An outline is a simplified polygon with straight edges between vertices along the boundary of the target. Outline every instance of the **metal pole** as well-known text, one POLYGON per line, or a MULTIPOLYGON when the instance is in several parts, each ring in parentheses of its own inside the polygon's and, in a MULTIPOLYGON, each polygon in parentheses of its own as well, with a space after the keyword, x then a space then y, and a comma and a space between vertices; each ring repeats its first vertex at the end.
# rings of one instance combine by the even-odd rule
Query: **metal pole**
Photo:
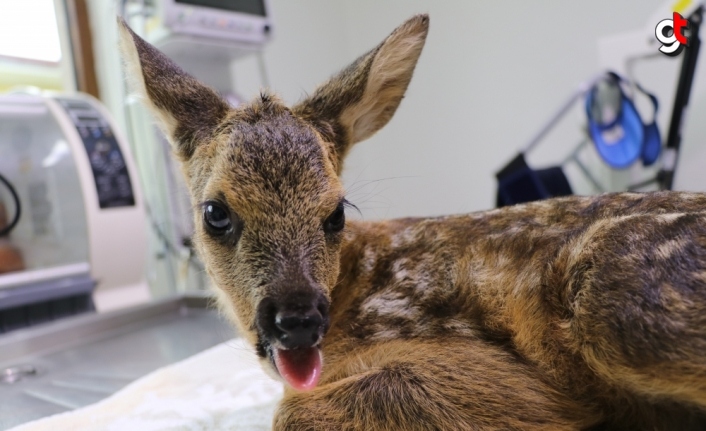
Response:
POLYGON ((685 111, 688 104, 700 47, 699 31, 703 15, 703 7, 699 7, 689 18, 690 32, 689 46, 684 51, 681 71, 677 87, 667 140, 663 157, 663 165, 657 176, 661 190, 671 190, 673 186, 674 176, 678 160, 678 153, 681 145, 685 111))

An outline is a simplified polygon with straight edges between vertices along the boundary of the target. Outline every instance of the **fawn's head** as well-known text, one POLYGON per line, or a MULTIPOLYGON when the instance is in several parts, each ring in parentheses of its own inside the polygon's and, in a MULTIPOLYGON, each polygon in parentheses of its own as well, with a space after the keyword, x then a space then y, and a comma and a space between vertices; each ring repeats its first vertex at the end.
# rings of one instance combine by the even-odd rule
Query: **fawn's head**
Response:
POLYGON ((361 57, 298 104, 289 108, 273 96, 264 93, 250 103, 233 109, 219 95, 184 72, 161 53, 120 23, 120 41, 127 72, 135 90, 140 92, 169 139, 182 166, 195 208, 195 244, 216 287, 220 304, 239 328, 241 334, 255 346, 267 369, 274 371, 297 390, 311 389, 317 383, 322 363, 319 345, 328 328, 329 302, 339 274, 339 259, 345 221, 346 200, 340 178, 343 159, 352 145, 371 136, 389 121, 403 97, 424 44, 428 28, 428 16, 418 15, 404 23, 377 47, 361 57))

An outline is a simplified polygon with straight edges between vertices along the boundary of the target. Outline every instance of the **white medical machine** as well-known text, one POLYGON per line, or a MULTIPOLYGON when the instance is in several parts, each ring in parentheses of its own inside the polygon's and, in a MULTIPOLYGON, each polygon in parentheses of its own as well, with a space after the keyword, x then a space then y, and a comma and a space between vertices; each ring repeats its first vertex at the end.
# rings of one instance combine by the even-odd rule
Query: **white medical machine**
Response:
POLYGON ((144 276, 147 236, 142 194, 130 149, 105 108, 94 98, 81 94, 16 94, 0 95, 0 174, 10 185, 0 183, 0 224, 6 229, 20 207, 21 211, 16 224, 7 235, 0 236, 0 333, 41 322, 96 309, 102 311, 147 301, 151 295, 144 276))
POLYGON ((270 6, 268 0, 142 0, 137 2, 133 1, 125 1, 124 14, 128 23, 148 41, 157 47, 188 72, 223 93, 232 92, 232 79, 229 71, 231 61, 238 58, 260 52, 262 48, 272 37, 273 29, 270 6))
POLYGON ((221 39, 225 41, 237 41, 244 44, 249 43, 256 45, 261 45, 269 39, 272 27, 268 6, 264 0, 165 0, 154 3, 157 15, 161 20, 163 25, 159 30, 155 29, 154 39, 161 38, 164 42, 159 44, 165 46, 169 41, 177 45, 179 40, 185 40, 189 36, 204 38, 221 39))

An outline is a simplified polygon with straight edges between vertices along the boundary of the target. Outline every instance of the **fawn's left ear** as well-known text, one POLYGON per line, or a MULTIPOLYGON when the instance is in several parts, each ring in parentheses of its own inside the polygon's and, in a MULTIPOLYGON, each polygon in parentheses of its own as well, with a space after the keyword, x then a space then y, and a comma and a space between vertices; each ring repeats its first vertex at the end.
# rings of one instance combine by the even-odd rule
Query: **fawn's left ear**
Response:
POLYGON ((428 33, 429 18, 426 14, 414 16, 396 29, 378 46, 358 59, 338 74, 316 89, 314 93, 292 108, 294 112, 314 124, 334 145, 336 168, 340 175, 342 168, 342 160, 352 145, 371 136, 386 124, 392 117, 399 105, 408 86, 428 33))
POLYGON ((121 18, 118 18, 119 42, 125 67, 132 89, 139 92, 158 121, 159 125, 170 140, 177 154, 184 160, 188 160, 192 155, 199 144, 210 138, 229 112, 229 105, 215 91, 199 82, 183 70, 161 52, 134 33, 121 18))

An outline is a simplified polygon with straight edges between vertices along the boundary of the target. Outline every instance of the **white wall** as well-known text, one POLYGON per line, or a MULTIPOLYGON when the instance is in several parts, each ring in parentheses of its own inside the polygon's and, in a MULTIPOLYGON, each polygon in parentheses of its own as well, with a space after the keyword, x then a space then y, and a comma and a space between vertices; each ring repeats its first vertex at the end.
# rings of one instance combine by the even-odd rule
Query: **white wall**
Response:
MULTIPOLYGON (((483 209, 493 206, 496 187, 494 175, 538 129, 580 83, 598 71, 596 45, 597 37, 642 25, 660 0, 558 2, 549 0, 524 2, 506 0, 489 2, 374 1, 359 0, 348 4, 348 19, 352 51, 359 52, 373 44, 400 21, 415 12, 428 11, 431 18, 430 35, 407 97, 392 124, 353 153, 353 167, 364 170, 366 179, 400 177, 385 182, 374 216, 427 215, 483 209)), ((580 140, 580 123, 578 116, 569 116, 532 158, 543 162, 558 161, 580 140)))
MULTIPOLYGON (((278 37, 265 52, 273 87, 281 92, 287 102, 295 102, 300 95, 381 41, 390 31, 414 13, 429 12, 431 19, 429 38, 405 100, 390 124, 373 138, 357 146, 349 158, 344 176, 352 201, 359 204, 366 218, 376 218, 463 212, 493 207, 496 187, 494 174, 518 151, 580 83, 599 71, 597 45, 598 38, 643 27, 662 0, 642 0, 561 2, 546 0, 523 2, 508 0, 493 1, 365 0, 342 2, 273 0, 278 37)), ((579 104, 530 159, 537 167, 557 162, 580 140, 583 115, 579 104)), ((694 144, 694 134, 706 137, 706 127, 691 119, 687 133, 678 186, 693 189, 702 182, 701 168, 706 152, 694 144)), ((668 72, 667 82, 656 86, 671 89, 677 61, 657 67, 668 72)), ((671 92, 662 96, 662 123, 666 125, 666 113, 671 107, 671 92)), ((253 89, 239 81, 239 88, 251 93, 253 89)), ((692 105, 706 104, 697 97, 692 105)))

